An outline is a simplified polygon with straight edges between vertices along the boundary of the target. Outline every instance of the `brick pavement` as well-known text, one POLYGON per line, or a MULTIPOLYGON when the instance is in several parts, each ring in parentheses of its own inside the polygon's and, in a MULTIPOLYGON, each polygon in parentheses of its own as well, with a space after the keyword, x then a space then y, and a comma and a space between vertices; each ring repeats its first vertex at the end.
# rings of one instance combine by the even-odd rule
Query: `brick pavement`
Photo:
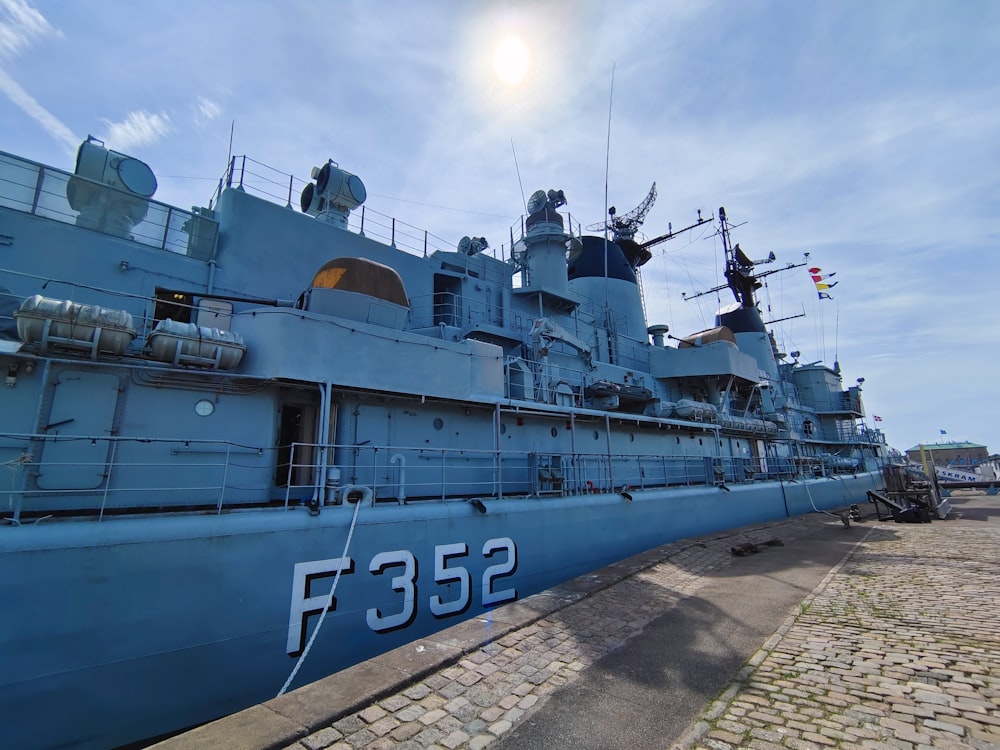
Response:
MULTIPOLYGON (((1000 525, 956 525, 949 521, 927 525, 873 524, 865 540, 823 580, 674 747, 680 750, 847 748, 1000 748, 1000 583, 996 579, 1000 525)), ((385 748, 486 748, 541 706, 555 690, 582 677, 586 668, 642 631, 653 618, 699 589, 708 574, 735 563, 729 551, 738 540, 761 543, 777 536, 788 542, 819 524, 840 522, 816 514, 726 536, 685 541, 661 548, 654 564, 611 586, 468 653, 456 663, 286 747, 290 750, 381 750, 385 748)))
POLYGON ((676 747, 721 750, 746 747, 760 750, 841 747, 918 749, 927 748, 1000 748, 1000 581, 997 577, 1000 526, 959 526, 946 522, 929 525, 878 524, 854 553, 834 569, 758 653, 676 747))

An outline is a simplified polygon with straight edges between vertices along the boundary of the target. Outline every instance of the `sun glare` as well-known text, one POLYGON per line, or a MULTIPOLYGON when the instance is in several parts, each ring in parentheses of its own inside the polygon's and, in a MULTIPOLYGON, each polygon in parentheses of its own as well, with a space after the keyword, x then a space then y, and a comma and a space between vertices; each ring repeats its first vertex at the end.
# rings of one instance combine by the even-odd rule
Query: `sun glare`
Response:
POLYGON ((517 35, 508 35, 499 41, 494 49, 493 58, 494 71, 498 78, 507 85, 515 85, 521 82, 527 74, 529 63, 529 53, 526 43, 517 35))

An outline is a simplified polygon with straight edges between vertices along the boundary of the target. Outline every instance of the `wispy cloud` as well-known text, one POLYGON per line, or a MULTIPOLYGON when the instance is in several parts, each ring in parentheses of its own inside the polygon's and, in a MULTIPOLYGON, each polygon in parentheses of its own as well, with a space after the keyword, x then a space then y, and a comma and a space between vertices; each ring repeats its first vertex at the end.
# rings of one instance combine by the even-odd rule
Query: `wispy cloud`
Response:
POLYGON ((81 140, 63 123, 40 104, 12 78, 0 68, 0 90, 18 107, 34 120, 50 135, 65 146, 70 153, 74 153, 81 140))
POLYGON ((53 28, 41 13, 23 0, 0 0, 0 58, 12 59, 29 47, 37 40, 50 35, 61 36, 61 32, 53 28))
MULTIPOLYGON (((0 61, 11 61, 37 41, 50 36, 61 37, 62 33, 53 27, 39 11, 23 0, 0 0, 0 61)), ((4 70, 0 68, 0 90, 20 109, 29 117, 37 122, 48 134, 65 146, 71 154, 81 141, 66 125, 41 104, 4 70)))
POLYGON ((108 145, 118 150, 127 152, 134 149, 154 144, 173 130, 169 116, 165 113, 151 113, 144 110, 129 112, 123 121, 113 122, 106 119, 102 120, 108 130, 104 139, 108 145))
POLYGON ((199 96, 195 103, 195 112, 194 119, 197 125, 201 125, 205 124, 219 117, 222 113, 222 109, 220 105, 214 101, 203 96, 199 96))

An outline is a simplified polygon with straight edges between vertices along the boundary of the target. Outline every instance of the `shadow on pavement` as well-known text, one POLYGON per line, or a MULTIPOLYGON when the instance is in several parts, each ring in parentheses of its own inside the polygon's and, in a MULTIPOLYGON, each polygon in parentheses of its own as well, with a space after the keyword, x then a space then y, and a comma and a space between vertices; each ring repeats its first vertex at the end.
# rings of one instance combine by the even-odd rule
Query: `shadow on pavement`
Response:
MULTIPOLYGON (((707 574, 694 595, 677 597, 638 634, 600 658, 575 681, 551 695, 545 705, 497 742, 497 748, 590 748, 606 750, 617 748, 662 748, 689 726, 708 702, 727 686, 736 673, 837 563, 841 561, 868 532, 863 523, 845 529, 839 522, 822 525, 782 546, 761 547, 762 552, 733 560, 729 565, 707 574)), ((549 616, 578 634, 577 646, 584 646, 593 638, 595 656, 601 646, 599 624, 587 619, 586 608, 571 607, 549 616)), ((622 605, 664 596, 661 587, 639 575, 614 587, 630 586, 622 605)), ((728 556, 733 536, 706 542, 728 556)))

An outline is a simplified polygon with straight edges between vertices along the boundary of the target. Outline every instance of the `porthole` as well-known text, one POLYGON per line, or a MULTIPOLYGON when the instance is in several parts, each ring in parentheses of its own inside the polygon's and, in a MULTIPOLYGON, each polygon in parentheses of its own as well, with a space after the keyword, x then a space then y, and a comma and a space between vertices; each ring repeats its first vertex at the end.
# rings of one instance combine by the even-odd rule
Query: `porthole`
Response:
POLYGON ((502 435, 506 433, 507 429, 505 424, 501 423, 500 428, 500 434, 502 435))
POLYGON ((432 423, 434 430, 441 430, 444 424, 442 418, 435 418, 432 423))
POLYGON ((194 406, 195 413, 200 416, 205 417, 214 413, 215 405, 211 400, 203 399, 196 402, 194 406))
POLYGON ((600 438, 600 434, 599 431, 595 430, 593 432, 593 437, 596 441, 597 440, 600 438))
POLYGON ((634 434, 630 432, 629 437, 630 442, 634 442, 635 438, 634 434))
POLYGON ((558 436, 559 432, 557 428, 553 427, 552 427, 550 431, 551 436, 555 438, 556 437, 558 436))
POLYGON ((700 438, 698 440, 700 446, 703 445, 703 440, 704 439, 700 438))

